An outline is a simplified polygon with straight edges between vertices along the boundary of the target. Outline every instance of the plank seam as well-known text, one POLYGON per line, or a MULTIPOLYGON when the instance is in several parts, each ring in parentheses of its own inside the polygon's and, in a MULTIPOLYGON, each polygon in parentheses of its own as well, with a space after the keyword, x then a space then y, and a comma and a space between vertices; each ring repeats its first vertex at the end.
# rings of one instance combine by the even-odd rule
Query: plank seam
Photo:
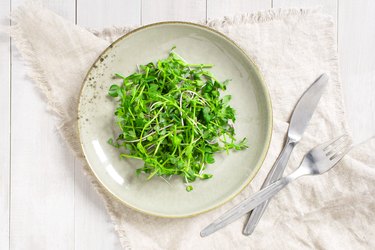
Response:
POLYGON ((143 23, 143 0, 140 0, 140 24, 142 27, 143 23))
MULTIPOLYGON (((76 168, 77 170, 76 158, 77 157, 73 156, 73 197, 73 248, 76 249, 76 205, 75 201, 76 191, 76 168)), ((74 0, 75 2, 74 11, 75 15, 75 19, 74 22, 76 26, 78 22, 78 0, 74 0)))
MULTIPOLYGON (((8 202, 8 244, 9 250, 11 249, 11 211, 12 191, 11 193, 12 187, 12 69, 13 71, 12 62, 12 58, 13 54, 12 47, 12 39, 9 35, 9 166, 8 187, 8 195, 9 193, 8 202)), ((9 0, 9 13, 11 13, 12 7, 12 2, 13 1, 9 0)), ((11 27, 12 23, 12 21, 10 17, 9 19, 9 27, 11 27)))
POLYGON ((205 4, 206 2, 205 7, 206 8, 205 15, 205 20, 207 24, 208 18, 208 0, 206 0, 205 4))
POLYGON ((336 39, 337 47, 337 51, 339 51, 339 0, 336 0, 336 39))

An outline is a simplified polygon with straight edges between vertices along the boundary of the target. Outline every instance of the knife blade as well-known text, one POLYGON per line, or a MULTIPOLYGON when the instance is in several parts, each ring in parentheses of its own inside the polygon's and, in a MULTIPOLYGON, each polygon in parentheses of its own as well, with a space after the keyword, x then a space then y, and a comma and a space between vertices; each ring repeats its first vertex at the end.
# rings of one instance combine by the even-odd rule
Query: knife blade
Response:
MULTIPOLYGON (((294 146, 299 142, 303 134, 322 95, 329 77, 325 74, 321 74, 314 82, 304 93, 298 102, 291 117, 288 132, 288 138, 284 148, 271 170, 263 184, 262 188, 269 185, 277 180, 281 177, 294 146)), ((202 237, 206 236, 222 228, 246 214, 255 207, 247 208, 246 204, 251 201, 245 200, 225 213, 223 215, 208 226, 200 233, 202 237)), ((252 220, 250 216, 249 227, 250 229, 254 229, 256 225, 268 204, 268 201, 261 204, 255 210, 256 212, 253 216, 252 220)), ((244 232, 245 234, 247 225, 244 232)))
POLYGON ((324 91, 326 84, 328 81, 328 76, 324 73, 316 79, 312 85, 307 89, 301 97, 296 106, 291 117, 288 132, 288 137, 292 140, 296 142, 300 140, 315 110, 324 91))
MULTIPOLYGON (((316 108, 328 82, 328 76, 325 74, 320 75, 304 93, 299 100, 296 105, 291 117, 286 142, 283 149, 274 164, 266 178, 261 188, 262 189, 266 187, 281 178, 294 147, 300 140, 316 108)), ((251 235, 267 207, 270 201, 268 200, 257 207, 252 211, 243 232, 244 235, 251 235)))

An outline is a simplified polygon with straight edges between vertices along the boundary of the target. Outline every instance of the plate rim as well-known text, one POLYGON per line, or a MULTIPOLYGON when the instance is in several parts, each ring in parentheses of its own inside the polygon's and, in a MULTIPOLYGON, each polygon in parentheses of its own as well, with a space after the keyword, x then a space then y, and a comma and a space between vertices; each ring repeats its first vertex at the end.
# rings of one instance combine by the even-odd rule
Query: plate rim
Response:
POLYGON ((161 22, 157 22, 149 24, 136 28, 121 36, 114 41, 104 49, 90 67, 87 72, 83 80, 79 94, 79 98, 77 106, 77 130, 83 157, 88 165, 88 169, 103 188, 113 197, 121 203, 134 210, 144 214, 164 218, 187 218, 196 216, 211 211, 224 205, 240 194, 251 182, 258 173, 264 162, 269 150, 273 132, 273 108, 268 86, 259 67, 245 51, 233 40, 224 34, 210 27, 200 24, 184 21, 165 21, 161 22), (82 92, 86 84, 85 84, 92 69, 102 56, 116 44, 131 35, 137 32, 154 26, 164 25, 166 24, 180 24, 194 26, 214 33, 226 40, 239 50, 239 52, 254 66, 254 70, 260 80, 261 86, 265 94, 266 98, 268 117, 270 124, 267 129, 266 138, 268 142, 265 149, 262 154, 258 163, 255 167, 255 171, 248 177, 240 189, 220 202, 214 205, 196 212, 179 215, 169 215, 143 210, 130 204, 118 196, 109 188, 103 183, 92 167, 90 162, 86 155, 86 154, 82 140, 80 125, 80 120, 79 116, 82 97, 82 92))

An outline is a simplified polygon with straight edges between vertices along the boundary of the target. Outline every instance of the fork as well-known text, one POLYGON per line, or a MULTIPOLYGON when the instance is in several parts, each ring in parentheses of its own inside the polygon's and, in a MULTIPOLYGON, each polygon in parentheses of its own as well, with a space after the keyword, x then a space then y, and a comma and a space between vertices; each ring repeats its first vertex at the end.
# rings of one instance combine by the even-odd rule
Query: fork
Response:
POLYGON ((201 236, 204 237, 209 235, 228 225, 241 217, 265 201, 271 198, 287 185, 302 176, 309 175, 319 175, 325 173, 337 164, 350 149, 350 141, 348 135, 343 135, 339 137, 322 144, 310 150, 305 156, 299 167, 288 176, 284 177, 256 193, 243 201, 225 213, 201 231, 201 236))

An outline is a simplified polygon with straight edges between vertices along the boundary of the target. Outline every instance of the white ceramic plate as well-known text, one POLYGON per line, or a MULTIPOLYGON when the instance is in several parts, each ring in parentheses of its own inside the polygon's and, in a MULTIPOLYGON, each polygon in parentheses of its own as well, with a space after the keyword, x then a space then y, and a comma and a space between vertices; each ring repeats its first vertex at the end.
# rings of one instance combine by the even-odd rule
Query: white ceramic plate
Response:
POLYGON ((167 22, 149 25, 138 29, 120 38, 104 51, 89 71, 83 85, 78 111, 78 124, 83 151, 90 167, 101 184, 112 194, 127 205, 137 210, 153 215, 167 217, 183 217, 195 215, 207 211, 220 205, 231 199, 243 189, 251 180, 260 168, 268 150, 272 131, 272 112, 270 98, 265 84, 256 66, 235 43, 223 35, 206 27, 188 23, 176 22, 167 22), (237 138, 247 137, 249 142, 249 148, 243 151, 220 155, 216 156, 216 163, 208 166, 206 173, 212 173, 214 178, 207 180, 198 180, 193 183, 194 189, 191 193, 185 190, 185 185, 180 177, 171 178, 170 185, 160 178, 154 178, 147 182, 145 175, 137 177, 134 170, 144 163, 137 160, 120 160, 118 151, 107 143, 108 139, 116 136, 116 126, 114 122, 115 101, 107 96, 109 85, 120 82, 112 77, 115 72, 125 75, 132 73, 136 70, 136 66, 167 57, 170 50, 175 44, 177 53, 190 63, 206 63, 215 65, 211 70, 219 80, 232 79, 226 92, 234 97, 230 103, 237 111, 237 120, 235 124, 237 138))

